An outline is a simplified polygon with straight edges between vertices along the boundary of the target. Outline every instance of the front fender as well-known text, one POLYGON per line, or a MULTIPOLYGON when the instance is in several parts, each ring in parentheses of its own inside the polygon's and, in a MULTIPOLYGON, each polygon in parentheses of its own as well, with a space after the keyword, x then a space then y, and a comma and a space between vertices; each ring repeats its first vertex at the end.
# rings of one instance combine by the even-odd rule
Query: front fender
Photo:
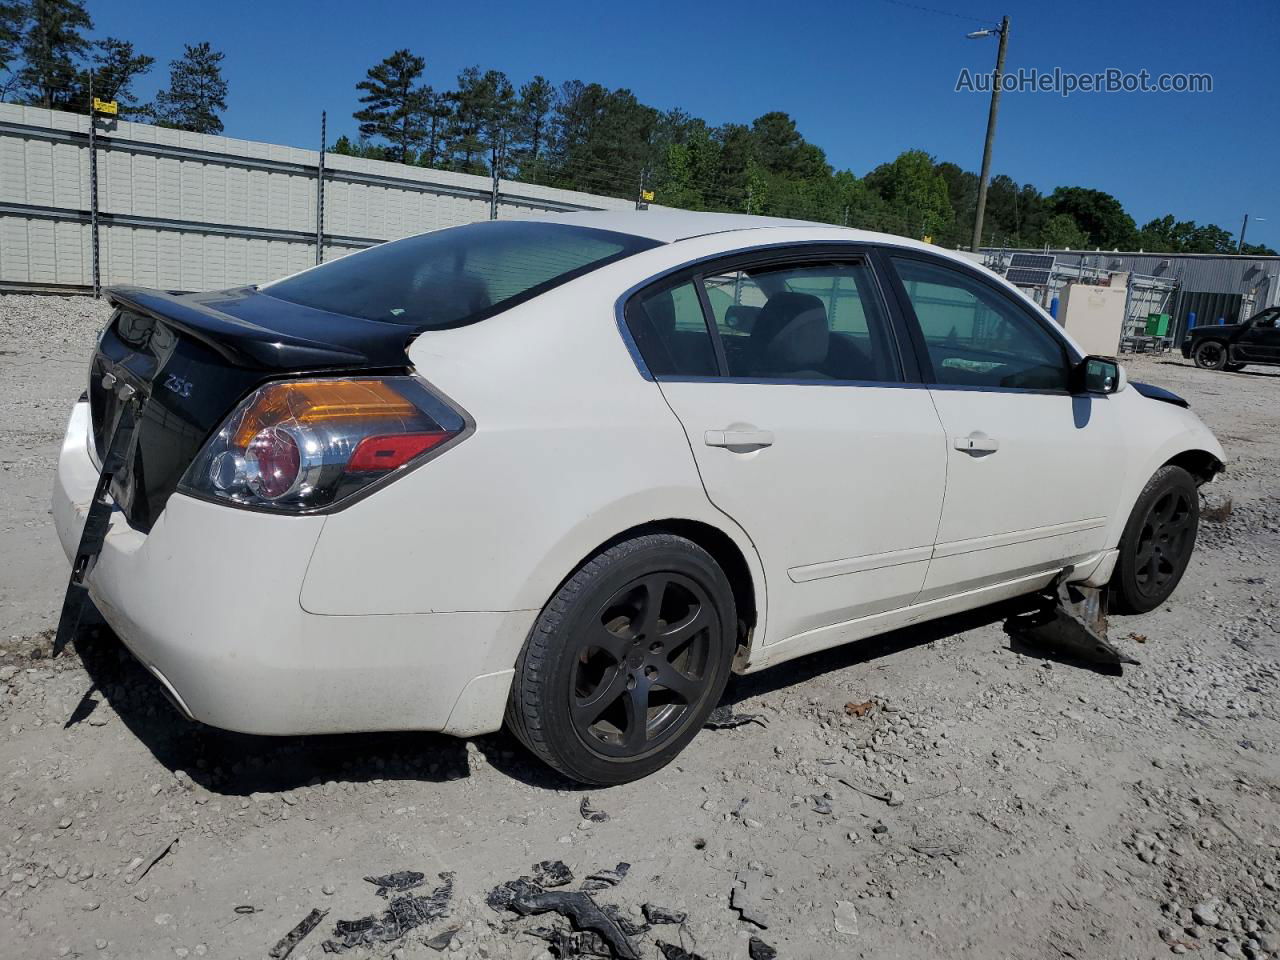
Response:
POLYGON ((1126 446, 1128 456, 1124 471, 1119 506, 1108 527, 1107 544, 1110 549, 1117 546, 1136 500, 1154 473, 1168 463, 1187 453, 1204 453, 1214 458, 1219 465, 1225 464, 1225 454, 1219 441, 1193 411, 1144 397, 1134 390, 1130 395, 1132 417, 1126 424, 1126 431, 1136 441, 1126 446), (1144 438, 1156 438, 1154 442, 1143 442, 1144 438))

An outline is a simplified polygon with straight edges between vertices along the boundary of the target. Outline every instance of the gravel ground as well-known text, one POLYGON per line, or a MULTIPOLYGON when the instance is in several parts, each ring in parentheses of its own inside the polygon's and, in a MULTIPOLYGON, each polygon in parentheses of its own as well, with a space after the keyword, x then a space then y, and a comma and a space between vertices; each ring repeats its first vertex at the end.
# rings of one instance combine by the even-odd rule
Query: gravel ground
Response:
MULTIPOLYGON (((340 919, 424 920, 402 938, 354 948, 348 956, 551 957, 554 916, 521 918, 485 896, 544 861, 564 861, 579 885, 606 868, 595 897, 625 930, 643 927, 645 903, 688 916, 633 934, 643 957, 661 957, 659 941, 713 957, 813 957, 1047 957, 1280 956, 1280 731, 1276 569, 1280 526, 1280 376, 1268 370, 1213 375, 1173 358, 1133 358, 1130 373, 1185 394, 1226 445, 1231 471, 1208 489, 1214 513, 1184 582, 1168 605, 1144 617, 1112 618, 1111 637, 1143 663, 1109 673, 1010 646, 1000 610, 985 610, 802 660, 734 683, 733 709, 760 715, 760 723, 702 733, 676 764, 638 784, 584 793, 533 763, 505 733, 465 743, 428 734, 270 739, 225 734, 183 721, 105 627, 58 661, 44 659, 67 571, 46 509, 54 458, 104 308, 86 299, 0 297, 0 462, 0 731, 0 952, 6 957, 261 957, 314 907, 328 913, 291 956, 320 958, 340 919), (407 869, 424 873, 420 888, 381 899, 363 878, 407 869)), ((566 954, 592 943, 583 939, 553 948, 566 954)))

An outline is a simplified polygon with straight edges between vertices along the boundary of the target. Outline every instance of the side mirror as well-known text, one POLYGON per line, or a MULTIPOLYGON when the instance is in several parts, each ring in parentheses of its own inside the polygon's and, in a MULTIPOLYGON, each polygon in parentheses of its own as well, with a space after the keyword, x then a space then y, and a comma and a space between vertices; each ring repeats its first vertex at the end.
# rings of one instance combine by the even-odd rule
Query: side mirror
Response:
POLYGON ((1127 385, 1127 377, 1123 368, 1114 358, 1094 356, 1087 356, 1074 366, 1071 373, 1071 393, 1107 395, 1118 392, 1127 385))

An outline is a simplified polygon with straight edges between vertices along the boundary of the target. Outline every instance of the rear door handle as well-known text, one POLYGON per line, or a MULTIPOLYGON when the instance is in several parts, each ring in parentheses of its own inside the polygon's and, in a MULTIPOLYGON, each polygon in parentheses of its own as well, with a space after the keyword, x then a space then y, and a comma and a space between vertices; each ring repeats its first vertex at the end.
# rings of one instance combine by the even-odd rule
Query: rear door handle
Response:
POLYGON ((707 430, 704 435, 704 443, 711 447, 767 447, 772 445, 775 437, 771 431, 763 430, 707 430))
POLYGON ((974 455, 993 453, 998 451, 1000 445, 998 440, 980 431, 975 431, 966 437, 957 437, 953 439, 953 446, 957 450, 974 455))

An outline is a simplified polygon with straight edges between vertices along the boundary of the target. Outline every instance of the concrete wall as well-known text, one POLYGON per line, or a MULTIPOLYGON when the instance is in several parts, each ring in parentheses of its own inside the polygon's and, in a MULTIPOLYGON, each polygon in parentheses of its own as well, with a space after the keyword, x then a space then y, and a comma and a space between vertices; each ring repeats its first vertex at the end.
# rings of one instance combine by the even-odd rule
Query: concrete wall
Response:
MULTIPOLYGON (((172 130, 122 121, 105 130, 100 120, 98 143, 101 284, 127 283, 181 290, 214 289, 265 281, 315 264, 318 151, 172 130)), ((0 103, 0 288, 51 286, 86 287, 92 284, 88 118, 61 112, 0 103)), ((392 238, 490 218, 490 178, 326 154, 324 194, 325 259, 330 259, 392 238)), ((502 180, 498 217, 557 211, 633 208, 634 202, 502 180)))

